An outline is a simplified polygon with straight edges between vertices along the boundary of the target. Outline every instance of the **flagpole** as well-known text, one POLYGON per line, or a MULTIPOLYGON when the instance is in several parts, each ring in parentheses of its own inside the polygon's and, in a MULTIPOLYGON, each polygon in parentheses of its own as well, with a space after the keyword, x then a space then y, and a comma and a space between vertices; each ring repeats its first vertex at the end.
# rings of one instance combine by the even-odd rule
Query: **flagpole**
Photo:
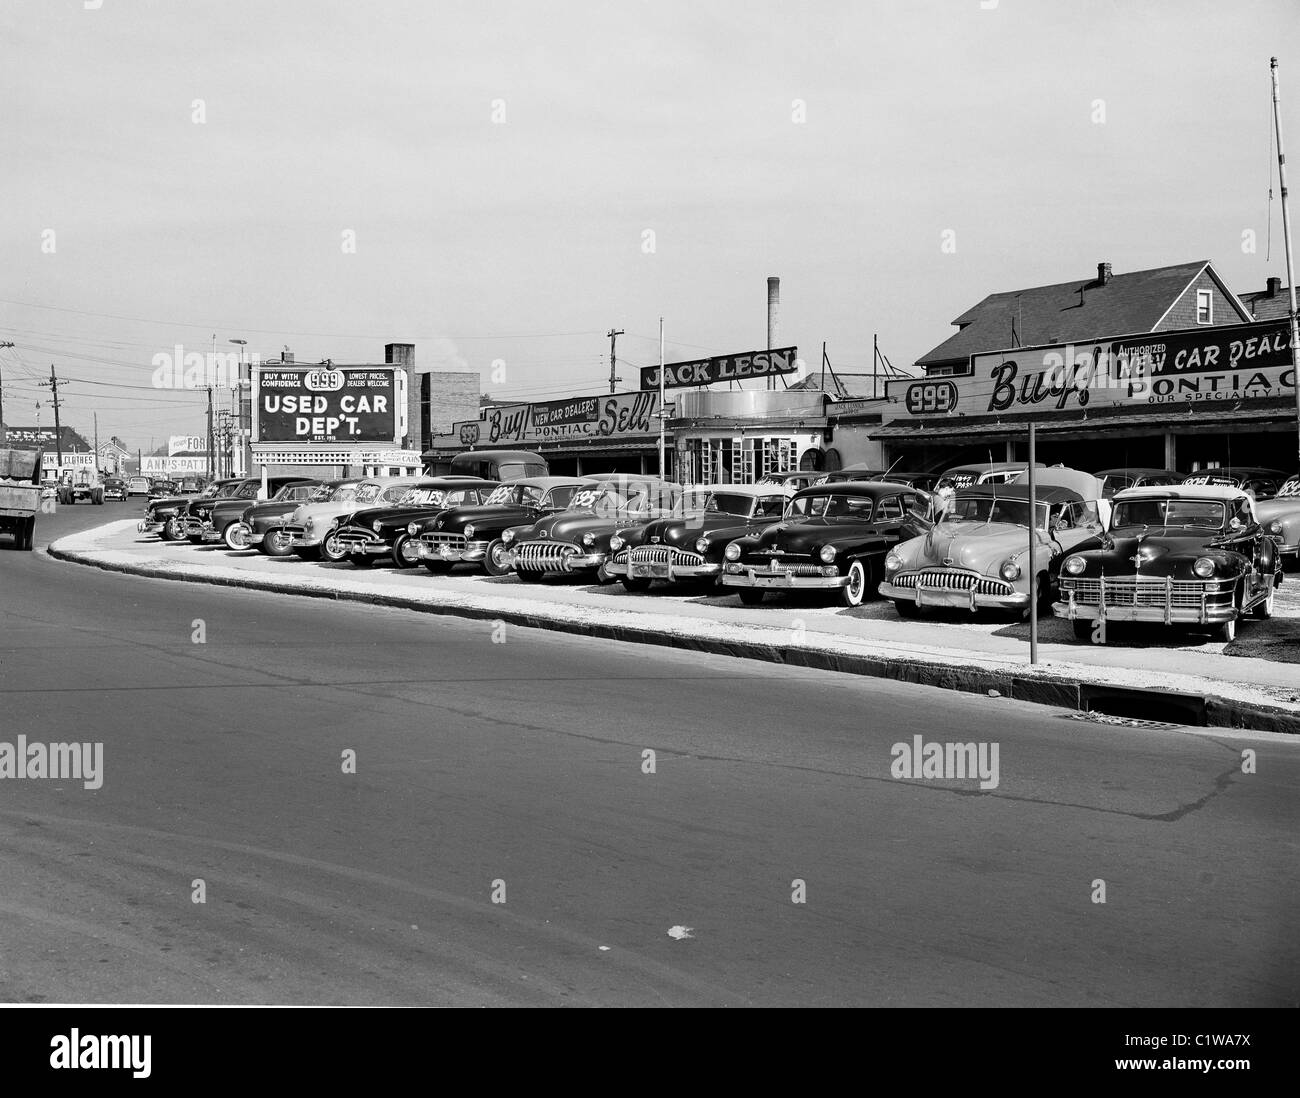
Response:
POLYGON ((1277 57, 1271 57, 1270 62, 1273 109, 1276 134, 1283 229, 1289 298, 1290 343, 1292 374, 1297 410, 1297 442, 1300 447, 1300 375, 1300 328, 1300 320, 1297 316, 1296 283, 1293 266, 1292 241, 1289 222, 1288 197, 1280 117, 1280 102, 1277 57))
POLYGON ((659 319, 660 353, 659 392, 659 476, 662 481, 665 477, 665 423, 666 419, 664 398, 665 384, 664 327, 664 319, 661 315, 659 319))

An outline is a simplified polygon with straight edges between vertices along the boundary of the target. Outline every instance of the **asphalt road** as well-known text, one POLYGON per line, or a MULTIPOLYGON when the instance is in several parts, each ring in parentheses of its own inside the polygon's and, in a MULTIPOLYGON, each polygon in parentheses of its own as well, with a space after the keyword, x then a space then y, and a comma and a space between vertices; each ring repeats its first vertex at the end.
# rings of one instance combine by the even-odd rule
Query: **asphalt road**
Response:
MULTIPOLYGON (((22 1002, 238 1002, 498 1005, 1298 1005, 1297 831, 1300 743, 1261 735, 1102 727, 1023 703, 726 659, 376 608, 121 576, 0 549, 0 741, 102 741, 103 787, 58 780, 0 779, 0 1000, 22 1002), (917 737, 998 744, 999 786, 981 793, 974 781, 901 781, 890 776, 891 745, 917 737), (343 752, 356 751, 356 774, 343 773, 343 752), (795 879, 805 882, 806 903, 792 903, 795 879), (655 773, 643 773, 643 751, 655 751, 655 773), (1256 752, 1254 774, 1241 771, 1246 749, 1256 752)), ((139 510, 138 504, 67 508, 38 522, 38 543, 139 510)))

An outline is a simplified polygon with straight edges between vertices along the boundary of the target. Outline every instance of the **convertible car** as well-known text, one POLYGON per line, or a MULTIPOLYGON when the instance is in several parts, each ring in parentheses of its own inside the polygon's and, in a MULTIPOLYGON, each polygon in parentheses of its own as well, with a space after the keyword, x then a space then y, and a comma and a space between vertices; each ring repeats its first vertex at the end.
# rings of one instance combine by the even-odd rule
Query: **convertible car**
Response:
POLYGON ((1116 493, 1111 531, 1065 557, 1060 572, 1060 600, 1052 607, 1056 616, 1072 620, 1076 637, 1104 641, 1106 631, 1093 626, 1108 621, 1131 621, 1211 627, 1224 642, 1234 640, 1239 619, 1247 615, 1268 619, 1273 613, 1275 588, 1282 580, 1275 544, 1258 523, 1252 498, 1236 486, 1185 485, 1137 488, 1116 493))
POLYGON ((640 592, 649 589, 653 581, 679 582, 685 580, 703 580, 713 584, 722 571, 724 549, 729 542, 780 521, 790 490, 781 485, 769 484, 700 485, 686 491, 671 515, 620 532, 610 540, 611 556, 606 566, 608 573, 619 578, 627 591, 640 592))
POLYGON ((751 606, 762 601, 765 591, 814 590, 837 592, 843 606, 857 607, 876 590, 888 551, 900 541, 927 529, 930 497, 905 486, 886 482, 848 482, 809 487, 793 495, 779 523, 730 542, 724 550, 726 565, 720 580, 723 586, 736 588, 741 602, 751 606))
POLYGON ((958 490, 929 534, 898 545, 885 560, 885 582, 880 585, 880 595, 892 599, 901 616, 914 617, 926 608, 1000 609, 1028 615, 1033 598, 1044 613, 1050 611, 1053 564, 1067 551, 1104 530, 1103 485, 1097 476, 1054 466, 1036 471, 1036 513, 1033 517, 1035 548, 1032 576, 1029 563, 1030 504, 1028 483, 986 484, 958 490))

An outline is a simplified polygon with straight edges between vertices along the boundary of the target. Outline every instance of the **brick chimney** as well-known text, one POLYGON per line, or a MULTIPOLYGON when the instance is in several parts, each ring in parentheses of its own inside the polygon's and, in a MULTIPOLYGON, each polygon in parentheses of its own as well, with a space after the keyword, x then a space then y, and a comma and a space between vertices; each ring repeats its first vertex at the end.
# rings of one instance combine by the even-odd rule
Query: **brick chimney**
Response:
POLYGON ((427 373, 420 377, 415 373, 415 345, 407 343, 390 343, 385 345, 385 363, 398 366, 405 370, 407 375, 407 417, 408 433, 403 440, 403 448, 413 448, 419 450, 427 443, 428 391, 429 378, 427 373), (421 382, 425 388, 422 392, 421 382))
POLYGON ((1267 278, 1267 288, 1266 295, 1270 298, 1278 296, 1281 291, 1281 281, 1280 277, 1275 276, 1267 278))
POLYGON ((1097 286, 1105 286, 1113 277, 1112 266, 1110 262, 1099 262, 1097 268, 1097 286))

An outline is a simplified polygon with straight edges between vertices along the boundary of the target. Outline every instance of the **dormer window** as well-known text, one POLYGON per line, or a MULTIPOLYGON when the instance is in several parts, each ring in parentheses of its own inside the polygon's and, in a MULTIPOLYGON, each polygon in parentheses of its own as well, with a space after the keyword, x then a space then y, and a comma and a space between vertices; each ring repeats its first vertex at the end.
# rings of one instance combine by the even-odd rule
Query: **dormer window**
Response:
POLYGON ((1198 290, 1196 294, 1196 324, 1212 324, 1213 320, 1212 311, 1212 292, 1208 290, 1198 290))

